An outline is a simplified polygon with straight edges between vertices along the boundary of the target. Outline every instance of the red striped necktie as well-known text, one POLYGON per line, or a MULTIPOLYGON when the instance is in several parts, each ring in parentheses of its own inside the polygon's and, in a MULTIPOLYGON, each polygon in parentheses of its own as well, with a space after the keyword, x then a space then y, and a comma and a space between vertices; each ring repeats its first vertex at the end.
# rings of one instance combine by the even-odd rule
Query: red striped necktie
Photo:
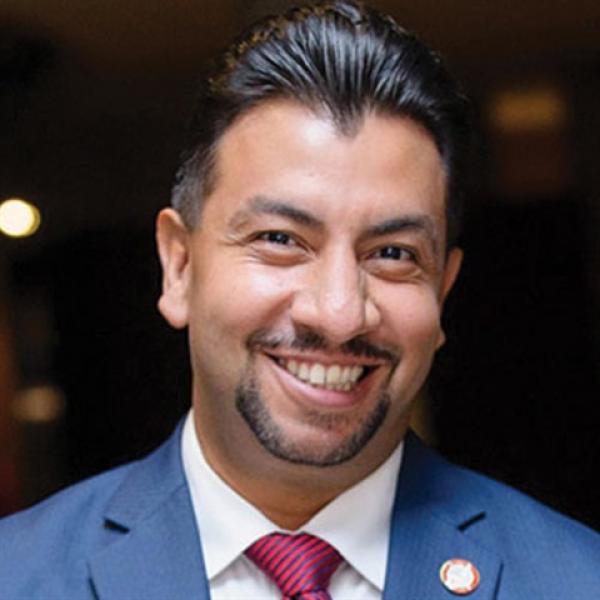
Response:
POLYGON ((317 537, 305 533, 294 535, 274 533, 260 538, 245 551, 246 555, 277 584, 283 595, 283 600, 332 600, 327 589, 330 578, 342 560, 341 555, 331 545, 317 537))

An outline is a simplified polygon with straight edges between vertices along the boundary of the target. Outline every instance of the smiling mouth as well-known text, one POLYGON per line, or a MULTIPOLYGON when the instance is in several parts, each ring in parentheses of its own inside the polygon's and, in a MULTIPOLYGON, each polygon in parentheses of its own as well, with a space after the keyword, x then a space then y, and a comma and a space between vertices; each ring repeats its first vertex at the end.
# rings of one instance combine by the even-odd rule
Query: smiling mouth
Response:
POLYGON ((335 364, 327 365, 317 362, 304 361, 283 358, 267 355, 278 365, 299 380, 316 388, 344 392, 350 392, 363 380, 377 367, 357 364, 353 365, 343 365, 335 364))

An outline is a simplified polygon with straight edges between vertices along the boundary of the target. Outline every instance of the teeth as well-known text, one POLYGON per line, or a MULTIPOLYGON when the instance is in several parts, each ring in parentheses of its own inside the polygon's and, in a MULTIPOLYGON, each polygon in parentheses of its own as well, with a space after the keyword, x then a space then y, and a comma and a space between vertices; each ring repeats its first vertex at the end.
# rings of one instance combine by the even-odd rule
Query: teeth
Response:
POLYGON ((330 365, 328 367, 320 363, 313 363, 311 364, 294 360, 287 361, 283 359, 279 361, 281 365, 298 378, 303 381, 307 382, 316 387, 323 387, 327 389, 342 391, 350 391, 364 372, 364 367, 358 365, 352 366, 330 365))
POLYGON ((328 385, 337 384, 340 382, 341 371, 341 367, 337 365, 333 365, 327 369, 326 377, 326 381, 328 385))
POLYGON ((310 383, 313 385, 323 385, 325 382, 325 377, 326 373, 325 368, 322 364, 316 363, 311 367, 310 373, 310 383))
POLYGON ((351 367, 344 367, 342 371, 340 379, 340 383, 345 384, 349 382, 350 381, 351 371, 351 367))
POLYGON ((306 381, 308 381, 310 377, 310 367, 305 363, 301 363, 299 367, 297 375, 299 379, 306 381))

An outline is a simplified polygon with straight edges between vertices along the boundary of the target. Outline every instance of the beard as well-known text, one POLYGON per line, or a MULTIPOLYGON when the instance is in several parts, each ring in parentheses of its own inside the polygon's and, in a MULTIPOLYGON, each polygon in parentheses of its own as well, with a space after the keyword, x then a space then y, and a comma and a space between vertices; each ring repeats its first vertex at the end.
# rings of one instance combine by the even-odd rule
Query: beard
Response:
MULTIPOLYGON (((382 390, 372 410, 355 424, 352 416, 311 411, 305 414, 305 423, 326 435, 332 435, 341 429, 351 430, 334 448, 321 449, 318 444, 309 442, 303 443, 291 439, 273 417, 263 396, 254 373, 253 358, 249 362, 235 393, 236 408, 261 445, 275 457, 296 464, 324 467, 338 465, 355 457, 367 444, 383 424, 390 406, 390 395, 386 388, 382 390)), ((321 335, 313 331, 302 330, 289 337, 264 330, 257 330, 245 342, 251 358, 255 352, 284 347, 301 350, 328 349, 329 345, 321 335)), ((400 354, 394 350, 374 345, 365 339, 358 337, 343 344, 339 351, 357 358, 366 357, 376 358, 390 362, 393 372, 400 361, 400 354)))
MULTIPOLYGON (((334 466, 345 462, 356 456, 366 445, 383 424, 390 405, 390 396, 386 391, 382 392, 372 411, 355 426, 354 431, 338 442, 335 447, 322 450, 314 443, 298 443, 288 437, 272 416, 265 401, 261 395, 255 377, 248 371, 236 390, 236 407, 246 423, 264 449, 277 458, 296 464, 323 467, 334 466)), ((307 423, 320 430, 326 435, 328 431, 334 431, 341 427, 347 426, 351 418, 345 415, 325 414, 312 410, 306 415, 307 423)))

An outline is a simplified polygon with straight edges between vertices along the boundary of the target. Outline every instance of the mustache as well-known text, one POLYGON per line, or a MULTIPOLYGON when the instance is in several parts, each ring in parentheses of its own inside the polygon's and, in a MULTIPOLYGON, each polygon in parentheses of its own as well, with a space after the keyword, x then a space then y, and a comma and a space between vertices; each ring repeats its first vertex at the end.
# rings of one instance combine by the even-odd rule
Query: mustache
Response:
POLYGON ((338 346, 329 343, 324 336, 314 331, 306 330, 290 335, 262 329, 251 334, 246 341, 246 347, 250 350, 255 350, 260 348, 273 350, 280 348, 292 349, 304 351, 311 350, 333 350, 358 358, 367 358, 381 360, 394 364, 399 363, 400 357, 398 353, 374 344, 362 337, 358 336, 338 346))

